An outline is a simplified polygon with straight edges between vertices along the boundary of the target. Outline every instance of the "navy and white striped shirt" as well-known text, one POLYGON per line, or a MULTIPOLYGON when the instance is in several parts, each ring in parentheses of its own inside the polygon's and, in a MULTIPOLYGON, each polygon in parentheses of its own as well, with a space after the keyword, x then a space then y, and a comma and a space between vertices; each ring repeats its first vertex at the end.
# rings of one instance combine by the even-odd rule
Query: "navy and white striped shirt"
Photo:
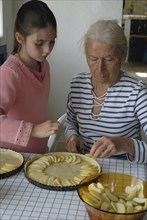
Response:
POLYGON ((71 85, 67 107, 67 119, 64 125, 65 137, 68 139, 71 135, 75 134, 80 136, 84 143, 85 152, 89 152, 91 147, 94 142, 103 136, 118 136, 132 138, 134 142, 135 148, 135 158, 127 158, 131 161, 139 163, 147 163, 147 143, 141 140, 141 127, 144 131, 147 137, 147 87, 142 81, 138 81, 124 74, 121 78, 119 82, 112 86, 108 88, 107 95, 105 99, 104 106, 102 106, 101 111, 97 119, 92 119, 93 97, 92 91, 93 87, 91 81, 91 73, 81 73, 72 78, 71 85))

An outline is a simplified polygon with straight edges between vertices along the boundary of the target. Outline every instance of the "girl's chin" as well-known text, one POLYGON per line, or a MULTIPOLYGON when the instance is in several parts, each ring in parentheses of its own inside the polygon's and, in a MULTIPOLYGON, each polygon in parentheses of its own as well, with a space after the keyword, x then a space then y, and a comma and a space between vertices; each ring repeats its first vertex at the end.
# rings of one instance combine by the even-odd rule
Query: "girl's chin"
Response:
POLYGON ((46 60, 47 57, 42 57, 38 59, 38 62, 42 62, 46 60))

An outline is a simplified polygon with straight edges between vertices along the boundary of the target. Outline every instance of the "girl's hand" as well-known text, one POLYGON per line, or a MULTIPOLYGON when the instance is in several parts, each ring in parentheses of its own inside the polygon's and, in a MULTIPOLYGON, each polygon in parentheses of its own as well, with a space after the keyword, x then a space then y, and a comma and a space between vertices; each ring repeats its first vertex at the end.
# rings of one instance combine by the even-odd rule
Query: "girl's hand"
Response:
POLYGON ((32 136, 38 138, 45 138, 49 136, 58 132, 60 128, 61 125, 60 124, 58 121, 53 121, 50 120, 46 121, 43 123, 36 125, 33 126, 32 132, 32 136))
POLYGON ((95 142, 92 146, 90 153, 93 157, 98 158, 96 157, 106 158, 111 156, 117 153, 122 151, 128 153, 133 156, 134 156, 135 153, 133 140, 130 139, 125 137, 106 137, 104 136, 95 142))
POLYGON ((79 137, 76 135, 72 135, 69 139, 67 143, 66 149, 70 152, 78 153, 82 153, 83 148, 83 144, 79 137))

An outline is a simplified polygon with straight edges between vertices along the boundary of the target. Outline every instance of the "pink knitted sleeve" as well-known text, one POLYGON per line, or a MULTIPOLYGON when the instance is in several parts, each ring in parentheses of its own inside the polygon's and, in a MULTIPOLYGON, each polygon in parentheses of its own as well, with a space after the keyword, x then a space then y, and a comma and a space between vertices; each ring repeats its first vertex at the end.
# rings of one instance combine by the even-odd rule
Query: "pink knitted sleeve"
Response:
POLYGON ((15 144, 23 146, 26 146, 28 144, 30 135, 31 135, 32 127, 32 123, 28 122, 21 121, 18 131, 15 138, 14 143, 15 144))
POLYGON ((18 86, 20 82, 19 75, 11 69, 9 68, 2 68, 0 72, 0 145, 3 146, 10 144, 16 145, 27 146, 31 133, 33 127, 32 123, 26 122, 19 120, 17 120, 13 118, 8 115, 9 110, 15 101, 16 97, 16 93, 17 94, 21 93, 18 90, 18 86))
POLYGON ((9 118, 5 115, 0 115, 0 141, 1 145, 10 144, 18 145, 21 146, 26 147, 28 144, 32 129, 33 126, 32 123, 28 122, 20 121, 9 118))

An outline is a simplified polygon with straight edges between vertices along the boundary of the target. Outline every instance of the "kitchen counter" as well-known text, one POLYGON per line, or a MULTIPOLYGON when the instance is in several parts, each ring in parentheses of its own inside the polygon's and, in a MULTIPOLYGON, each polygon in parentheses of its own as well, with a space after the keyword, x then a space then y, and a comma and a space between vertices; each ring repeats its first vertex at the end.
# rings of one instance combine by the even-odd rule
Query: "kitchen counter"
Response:
POLYGON ((124 14, 123 17, 123 19, 135 19, 133 20, 137 19, 135 20, 147 19, 147 15, 138 15, 130 14, 132 15, 124 14))

